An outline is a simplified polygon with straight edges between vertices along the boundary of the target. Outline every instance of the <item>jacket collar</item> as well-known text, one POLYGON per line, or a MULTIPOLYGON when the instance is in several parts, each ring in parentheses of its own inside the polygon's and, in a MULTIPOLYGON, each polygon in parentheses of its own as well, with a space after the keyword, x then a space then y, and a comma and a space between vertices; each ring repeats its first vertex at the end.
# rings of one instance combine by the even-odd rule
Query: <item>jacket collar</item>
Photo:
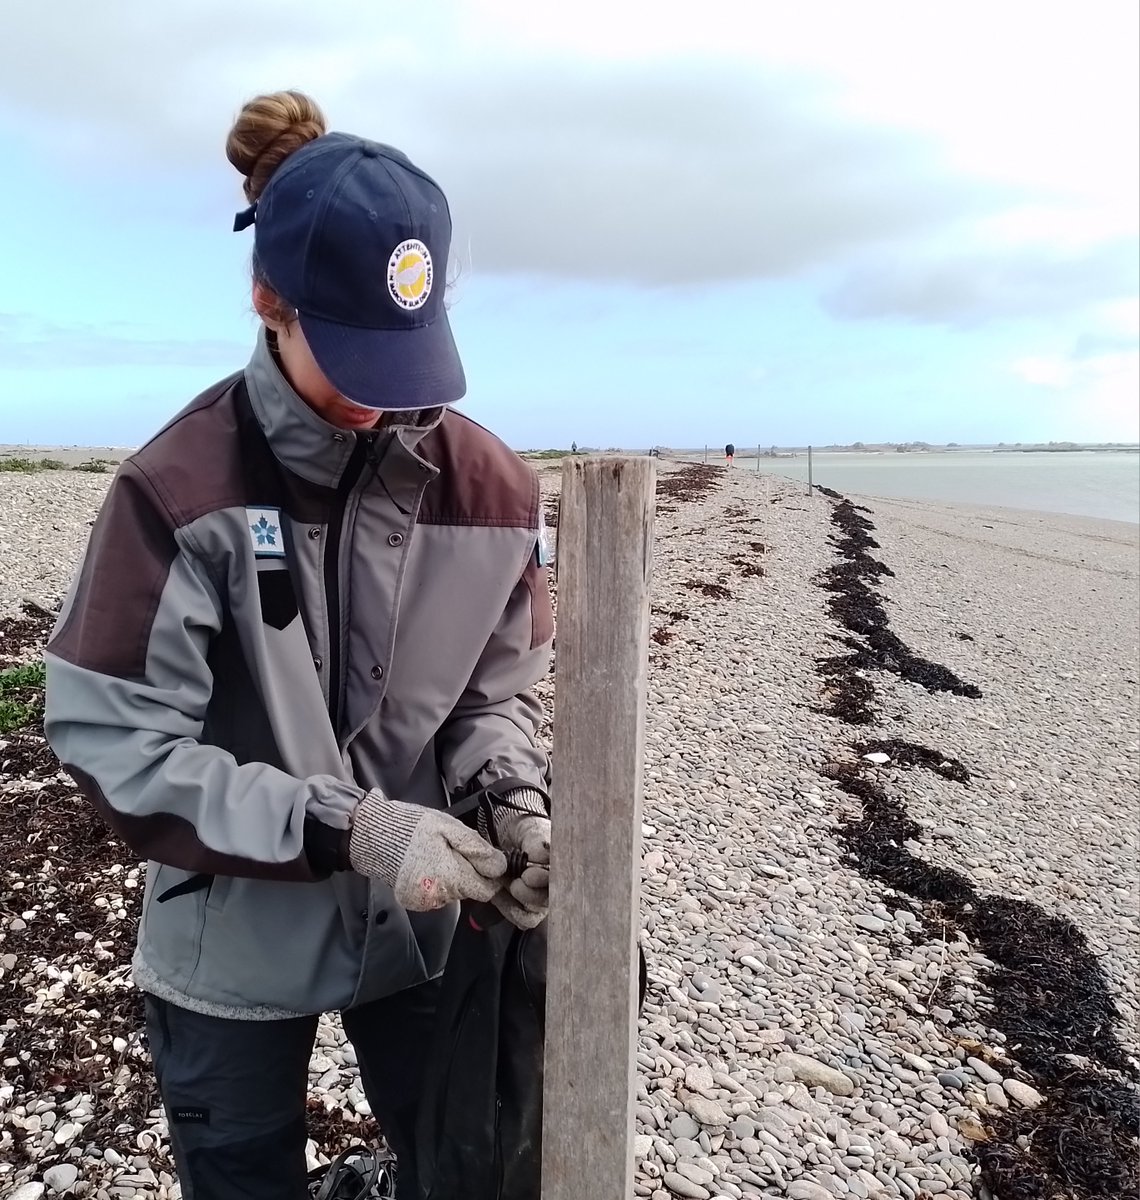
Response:
POLYGON ((444 409, 440 408, 401 413, 397 422, 366 433, 339 430, 324 420, 301 399, 281 371, 269 346, 266 330, 262 327, 251 359, 245 370, 245 379, 253 410, 276 457, 290 471, 312 483, 329 487, 337 485, 360 438, 373 437, 381 458, 389 459, 385 451, 401 447, 411 457, 428 467, 415 450, 424 437, 442 421, 444 409))

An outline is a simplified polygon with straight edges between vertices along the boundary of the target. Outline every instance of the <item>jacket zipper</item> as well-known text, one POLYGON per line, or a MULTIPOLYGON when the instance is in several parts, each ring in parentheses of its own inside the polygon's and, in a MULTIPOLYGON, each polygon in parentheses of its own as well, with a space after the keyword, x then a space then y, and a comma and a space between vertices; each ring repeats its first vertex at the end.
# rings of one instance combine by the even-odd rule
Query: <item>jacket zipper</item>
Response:
POLYGON ((327 540, 325 545, 323 567, 326 607, 328 619, 328 707, 334 735, 339 741, 343 683, 340 618, 340 549, 348 503, 353 490, 360 478, 366 461, 372 462, 375 470, 376 462, 374 440, 371 435, 357 435, 357 441, 336 489, 336 504, 330 520, 327 540))

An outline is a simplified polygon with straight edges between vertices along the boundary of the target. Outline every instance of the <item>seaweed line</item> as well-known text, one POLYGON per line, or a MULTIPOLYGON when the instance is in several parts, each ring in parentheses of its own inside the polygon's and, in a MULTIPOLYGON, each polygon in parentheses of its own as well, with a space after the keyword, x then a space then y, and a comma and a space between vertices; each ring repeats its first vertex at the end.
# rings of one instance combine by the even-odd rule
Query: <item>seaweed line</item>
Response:
MULTIPOLYGON (((1102 965, 1075 924, 1032 903, 978 892, 962 872, 926 863, 904 846, 923 831, 898 800, 892 798, 862 755, 884 752, 896 767, 925 769, 968 787, 970 772, 959 760, 915 743, 894 739, 858 742, 853 746, 862 761, 826 765, 822 772, 860 802, 860 816, 842 821, 839 832, 851 866, 918 902, 927 937, 944 939, 949 928, 962 933, 994 964, 982 974, 993 1004, 987 1018, 1017 1062, 1002 1064, 1008 1076, 1017 1068, 1045 1093, 1040 1107, 984 1113, 984 1135, 971 1150, 989 1192, 1003 1200, 1120 1200, 1140 1194, 1137 1129, 1140 1119, 1137 1063, 1127 1055, 1115 1032, 1121 1020, 1102 965)), ((830 608, 838 621, 867 638, 868 646, 847 638, 854 654, 844 659, 823 659, 817 666, 833 692, 833 712, 849 724, 864 724, 873 719, 875 693, 867 667, 886 667, 929 687, 962 695, 981 694, 945 668, 904 652, 886 663, 877 660, 891 642, 882 600, 866 582, 893 572, 869 556, 874 526, 847 501, 839 498, 832 520, 845 536, 836 542, 842 561, 828 571, 818 585, 834 593, 830 608)))

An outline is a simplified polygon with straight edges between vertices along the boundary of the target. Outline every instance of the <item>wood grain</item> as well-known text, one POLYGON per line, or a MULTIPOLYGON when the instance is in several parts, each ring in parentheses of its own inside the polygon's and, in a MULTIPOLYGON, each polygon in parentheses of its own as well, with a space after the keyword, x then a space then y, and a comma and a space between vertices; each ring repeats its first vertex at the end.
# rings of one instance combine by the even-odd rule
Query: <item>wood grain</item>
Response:
POLYGON ((596 457, 564 460, 558 536, 558 592, 552 853, 543 1135, 543 1200, 629 1200, 633 1177, 632 1144, 636 1038, 636 960, 641 864, 641 812, 649 605, 656 473, 652 457, 596 457))

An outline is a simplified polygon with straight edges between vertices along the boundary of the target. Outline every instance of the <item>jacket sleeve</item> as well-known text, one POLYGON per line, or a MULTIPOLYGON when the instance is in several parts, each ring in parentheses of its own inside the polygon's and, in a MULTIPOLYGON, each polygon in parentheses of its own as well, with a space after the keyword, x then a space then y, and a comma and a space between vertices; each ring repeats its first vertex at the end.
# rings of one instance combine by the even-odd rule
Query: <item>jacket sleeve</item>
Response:
POLYGON ((92 532, 87 552, 46 650, 45 734, 55 754, 118 836, 140 857, 189 871, 280 880, 311 880, 325 873, 305 854, 306 839, 331 826, 346 829, 363 791, 330 775, 299 779, 263 762, 239 763, 230 753, 200 741, 214 682, 207 658, 210 641, 221 629, 224 607, 218 590, 189 539, 160 501, 158 488, 139 466, 129 461, 120 469, 92 532))
POLYGON ((507 606, 481 655, 464 692, 439 735, 440 762, 447 790, 452 793, 467 786, 477 776, 482 784, 514 776, 544 791, 550 783, 549 757, 536 740, 543 718, 543 708, 533 688, 549 672, 554 632, 553 614, 545 567, 539 567, 532 552, 525 571, 511 593, 507 606))

